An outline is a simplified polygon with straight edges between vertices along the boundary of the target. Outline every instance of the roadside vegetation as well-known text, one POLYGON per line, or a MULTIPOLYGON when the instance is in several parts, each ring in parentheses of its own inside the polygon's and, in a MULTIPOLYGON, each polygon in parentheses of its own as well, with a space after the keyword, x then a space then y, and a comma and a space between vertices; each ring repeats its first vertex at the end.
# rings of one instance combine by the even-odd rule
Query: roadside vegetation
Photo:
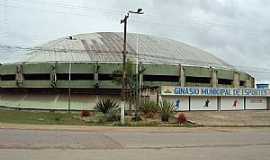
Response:
POLYGON ((0 113, 0 123, 12 123, 31 124, 59 124, 78 125, 83 125, 85 122, 75 117, 80 117, 80 113, 67 113, 57 112, 39 111, 41 112, 36 111, 8 110, 1 110, 0 113))
MULTIPOLYGON (((94 125, 117 126, 122 126, 120 122, 120 110, 119 103, 117 100, 109 98, 103 98, 98 101, 95 107, 94 111, 83 110, 79 112, 70 112, 70 113, 62 111, 63 112, 50 111, 34 111, 12 110, 0 110, 0 123, 10 123, 33 124, 48 124, 71 125, 94 125)), ((165 101, 160 105, 152 101, 145 101, 135 110, 130 111, 126 113, 124 126, 189 126, 187 127, 194 126, 194 124, 189 123, 184 113, 178 114, 174 113, 174 105, 166 101, 165 101)))

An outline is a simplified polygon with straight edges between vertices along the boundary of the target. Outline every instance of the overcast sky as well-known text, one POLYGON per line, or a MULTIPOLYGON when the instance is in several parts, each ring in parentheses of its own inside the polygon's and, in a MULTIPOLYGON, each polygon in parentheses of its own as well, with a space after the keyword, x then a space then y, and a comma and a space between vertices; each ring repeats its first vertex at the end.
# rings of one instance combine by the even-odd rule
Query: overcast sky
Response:
MULTIPOLYGON (((0 0, 0 44, 15 46, 22 46, 33 47, 64 36, 81 33, 112 31, 122 32, 123 28, 120 24, 120 20, 129 9, 144 8, 145 15, 135 15, 130 17, 128 27, 128 32, 148 34, 174 39, 208 51, 230 64, 246 70, 255 75, 257 79, 262 80, 270 79, 270 0, 75 0, 0 0)), ((0 54, 1 62, 7 62, 13 59, 12 56, 18 55, 14 53, 7 53, 0 49, 0 54)))

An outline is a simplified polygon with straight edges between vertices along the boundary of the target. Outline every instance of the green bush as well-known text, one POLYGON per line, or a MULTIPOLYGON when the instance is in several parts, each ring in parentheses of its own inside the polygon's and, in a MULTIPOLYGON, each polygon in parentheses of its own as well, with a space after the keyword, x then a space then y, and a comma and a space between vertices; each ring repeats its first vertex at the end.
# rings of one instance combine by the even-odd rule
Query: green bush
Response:
POLYGON ((94 118, 93 122, 98 123, 105 123, 107 119, 105 114, 104 114, 100 112, 101 113, 97 113, 94 118))
POLYGON ((109 122, 114 121, 120 121, 121 117, 120 110, 119 108, 117 108, 110 110, 106 115, 106 121, 111 121, 109 122))
POLYGON ((169 119, 174 111, 175 107, 174 109, 174 104, 173 104, 169 102, 164 100, 162 106, 160 107, 161 121, 163 121, 168 122, 169 120, 169 119))
POLYGON ((99 112, 103 112, 101 113, 106 114, 108 113, 112 110, 114 110, 120 107, 119 106, 119 105, 117 101, 113 99, 109 98, 105 98, 103 99, 99 99, 99 100, 96 105, 95 108, 96 111, 99 112))
POLYGON ((159 107, 156 102, 152 101, 148 101, 144 102, 139 108, 139 111, 143 113, 147 118, 153 118, 155 114, 159 112, 159 107))
POLYGON ((138 112, 134 112, 132 116, 132 119, 130 120, 135 121, 141 121, 142 119, 139 113, 138 112))

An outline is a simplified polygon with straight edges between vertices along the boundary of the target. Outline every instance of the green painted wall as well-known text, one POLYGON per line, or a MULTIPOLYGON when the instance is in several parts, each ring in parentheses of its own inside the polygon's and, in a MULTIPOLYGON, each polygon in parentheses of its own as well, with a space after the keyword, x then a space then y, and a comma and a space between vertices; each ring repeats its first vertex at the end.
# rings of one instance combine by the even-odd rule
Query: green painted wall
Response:
POLYGON ((218 69, 217 72, 217 78, 220 79, 229 79, 233 80, 234 72, 233 70, 224 70, 218 69))
POLYGON ((211 70, 209 68, 195 67, 188 66, 184 66, 184 68, 185 76, 198 77, 211 77, 211 70))
MULTIPOLYGON (((98 63, 100 64, 92 63, 72 63, 71 68, 71 73, 92 74, 95 72, 97 64, 99 67, 99 74, 110 74, 118 70, 122 70, 122 64, 112 63, 98 63)), ((69 70, 69 63, 40 63, 36 64, 23 64, 23 74, 50 74, 52 65, 56 66, 56 73, 61 74, 68 74, 69 70)), ((179 76, 179 65, 149 64, 143 64, 143 68, 145 68, 144 75, 160 75, 179 76)), ((71 82, 58 80, 56 86, 58 88, 68 88, 70 84, 71 88, 94 88, 96 83, 94 80, 75 80, 71 82)), ((185 76, 200 77, 212 77, 211 69, 207 68, 191 66, 183 66, 185 76)), ((21 87, 30 88, 51 88, 50 81, 34 80, 28 81, 24 80, 21 87)), ((5 75, 16 74, 16 64, 6 64, 0 66, 0 75, 5 75)), ((227 70, 217 69, 217 79, 229 79, 233 80, 233 70, 227 70)), ((175 85, 179 85, 179 82, 144 81, 145 86, 175 85)), ((110 80, 106 81, 99 81, 100 88, 121 88, 121 84, 117 84, 110 80)), ((17 87, 16 81, 6 81, 0 80, 0 87, 7 88, 12 88, 17 87)), ((240 80, 245 81, 250 80, 253 84, 255 79, 246 73, 240 72, 240 80)), ((211 87, 211 84, 197 83, 186 83, 186 86, 200 86, 211 87)), ((218 87, 233 87, 229 85, 222 86, 218 84, 218 87)))
POLYGON ((177 65, 159 65, 151 64, 153 65, 148 64, 144 64, 143 67, 146 69, 144 73, 142 74, 147 75, 163 75, 178 76, 179 74, 179 69, 177 65))

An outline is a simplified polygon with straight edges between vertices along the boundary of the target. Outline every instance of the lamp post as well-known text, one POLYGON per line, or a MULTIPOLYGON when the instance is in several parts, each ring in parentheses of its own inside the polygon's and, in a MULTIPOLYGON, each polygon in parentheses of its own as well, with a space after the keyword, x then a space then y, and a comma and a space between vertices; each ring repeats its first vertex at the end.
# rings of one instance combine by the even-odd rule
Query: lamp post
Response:
POLYGON ((122 52, 123 56, 123 61, 122 82, 122 88, 121 95, 122 99, 121 112, 121 123, 124 124, 124 112, 125 104, 124 106, 126 99, 127 82, 126 71, 126 62, 127 46, 127 38, 126 40, 127 32, 127 21, 128 19, 130 14, 144 14, 141 8, 138 8, 137 11, 128 11, 124 18, 122 20, 121 18, 120 24, 124 23, 124 33, 123 50, 122 52))

